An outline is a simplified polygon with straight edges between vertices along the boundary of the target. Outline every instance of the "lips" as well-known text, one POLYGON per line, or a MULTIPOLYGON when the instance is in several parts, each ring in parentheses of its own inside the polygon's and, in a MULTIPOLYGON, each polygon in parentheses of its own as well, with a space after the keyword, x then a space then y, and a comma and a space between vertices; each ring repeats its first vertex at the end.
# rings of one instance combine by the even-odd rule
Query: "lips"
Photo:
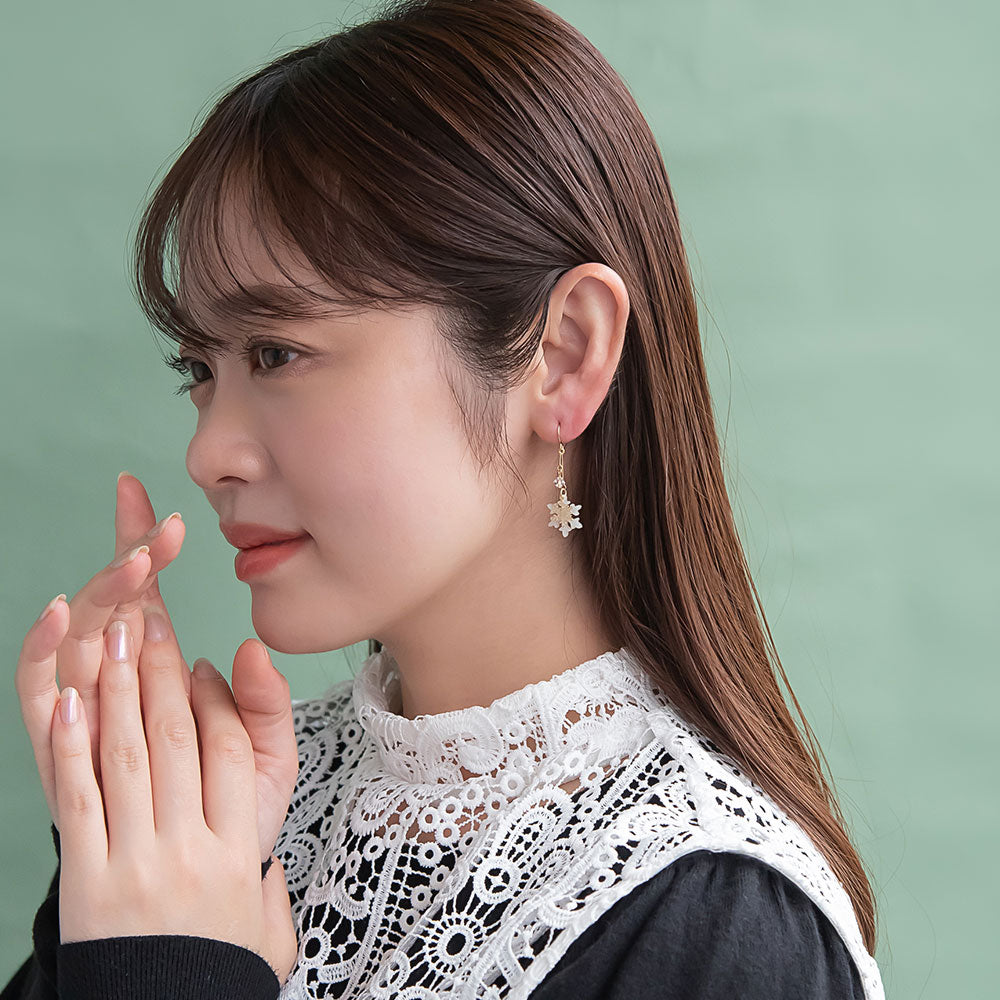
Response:
POLYGON ((220 529, 230 544, 239 549, 245 550, 305 537, 306 533, 299 531, 286 531, 263 524, 239 522, 224 524, 220 523, 220 529))
POLYGON ((248 581, 252 578, 265 576, 290 559, 309 544, 309 535, 301 535, 293 539, 281 542, 273 542, 242 549, 235 555, 234 568, 237 578, 243 581, 248 581))

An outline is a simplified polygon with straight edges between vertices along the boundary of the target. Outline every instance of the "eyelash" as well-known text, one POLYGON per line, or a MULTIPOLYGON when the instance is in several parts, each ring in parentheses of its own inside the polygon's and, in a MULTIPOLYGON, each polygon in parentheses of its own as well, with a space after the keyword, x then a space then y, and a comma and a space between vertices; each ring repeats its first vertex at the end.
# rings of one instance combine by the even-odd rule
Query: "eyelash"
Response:
MULTIPOLYGON (((240 359, 249 360, 260 348, 272 348, 285 354, 294 355, 298 352, 267 341, 255 341, 247 344, 240 352, 240 359)), ((190 375, 189 364, 194 363, 206 364, 201 359, 187 355, 182 356, 175 354, 165 359, 167 366, 183 375, 190 375)), ((188 379, 175 389, 175 395, 182 395, 205 383, 207 379, 199 381, 188 379)), ((264 369, 265 376, 277 369, 264 369)))

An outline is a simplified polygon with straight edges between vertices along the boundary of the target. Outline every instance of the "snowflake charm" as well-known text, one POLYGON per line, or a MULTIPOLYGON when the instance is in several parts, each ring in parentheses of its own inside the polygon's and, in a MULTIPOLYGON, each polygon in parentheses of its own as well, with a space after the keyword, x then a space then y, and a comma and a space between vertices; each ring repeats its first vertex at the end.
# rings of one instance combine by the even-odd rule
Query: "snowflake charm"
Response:
MULTIPOLYGON (((581 509, 581 505, 568 502, 565 479, 563 473, 563 456, 566 448, 559 438, 559 453, 557 475, 553 482, 559 488, 560 499, 554 503, 547 504, 551 515, 549 525, 561 531, 564 539, 573 528, 583 528, 577 516, 581 509)), ((557 424, 557 437, 559 432, 559 428, 557 424)))
POLYGON ((582 528, 582 524, 577 516, 581 509, 581 505, 571 503, 563 497, 554 503, 547 504, 551 515, 549 525, 561 531, 564 538, 568 535, 569 531, 575 528, 582 528))

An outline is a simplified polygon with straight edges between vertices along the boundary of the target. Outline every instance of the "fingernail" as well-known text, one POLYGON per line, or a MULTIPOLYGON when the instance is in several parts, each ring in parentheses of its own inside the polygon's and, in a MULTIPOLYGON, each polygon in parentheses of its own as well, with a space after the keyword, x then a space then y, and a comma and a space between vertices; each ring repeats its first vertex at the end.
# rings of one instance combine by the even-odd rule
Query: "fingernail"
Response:
POLYGON ((175 512, 160 521, 148 532, 149 536, 155 537, 162 533, 168 521, 175 518, 181 519, 181 515, 180 512, 175 512))
POLYGON ((193 673, 200 678, 206 679, 219 676, 219 672, 214 667, 207 659, 202 658, 198 658, 193 665, 193 673))
POLYGON ((49 602, 36 620, 36 625, 45 619, 55 607, 58 602, 66 599, 66 594, 60 594, 49 602))
POLYGON ((121 479, 125 476, 131 476, 131 473, 124 470, 118 474, 117 480, 117 484, 120 484, 121 479))
POLYGON ((123 662, 129 658, 128 640, 129 634, 127 623, 121 620, 114 620, 109 627, 106 640, 108 654, 116 661, 123 662))
POLYGON ((145 624, 145 637, 157 642, 166 640, 169 635, 169 630, 165 619, 156 611, 149 610, 144 612, 145 624))
POLYGON ((144 552, 148 553, 150 550, 148 545, 141 545, 128 551, 111 563, 111 567, 118 568, 135 559, 140 552, 144 552))
POLYGON ((76 722, 79 716, 79 704, 78 695, 75 689, 71 687, 67 687, 62 690, 60 699, 59 708, 61 718, 64 724, 71 724, 76 722))

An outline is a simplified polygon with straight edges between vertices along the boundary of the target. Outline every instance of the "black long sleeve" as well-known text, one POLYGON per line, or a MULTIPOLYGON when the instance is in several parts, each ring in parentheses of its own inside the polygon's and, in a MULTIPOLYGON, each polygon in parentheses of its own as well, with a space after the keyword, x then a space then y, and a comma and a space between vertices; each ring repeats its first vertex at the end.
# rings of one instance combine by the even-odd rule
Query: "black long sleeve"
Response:
MULTIPOLYGON (((860 977, 843 941, 826 916, 798 886, 762 861, 737 853, 700 850, 682 857, 622 898, 572 943, 565 954, 531 994, 531 1000, 699 1000, 802 1000, 865 1000, 860 977)), ((34 951, 0 994, 0 1000, 146 1000, 163 997, 274 1000, 279 991, 277 976, 260 956, 239 946, 211 939, 173 935, 119 937, 61 945, 58 941, 58 867, 47 895, 37 913, 33 927, 34 951)), ((58 854, 58 833, 52 828, 58 854)))
MULTIPOLYGON (((33 925, 33 951, 0 993, 0 1000, 151 1000, 182 997, 189 1000, 275 1000, 279 993, 280 983, 267 961, 251 950, 232 943, 209 938, 175 934, 122 936, 67 943, 60 942, 58 895, 60 870, 58 864, 46 897, 36 913, 33 925)), ((50 826, 56 853, 59 857, 59 835, 54 825, 50 826)))
POLYGON ((622 898, 573 942, 556 965, 530 995, 531 1000, 754 1000, 865 1000, 860 975, 840 935, 823 912, 796 884, 762 861, 739 853, 698 850, 682 857, 622 898))

